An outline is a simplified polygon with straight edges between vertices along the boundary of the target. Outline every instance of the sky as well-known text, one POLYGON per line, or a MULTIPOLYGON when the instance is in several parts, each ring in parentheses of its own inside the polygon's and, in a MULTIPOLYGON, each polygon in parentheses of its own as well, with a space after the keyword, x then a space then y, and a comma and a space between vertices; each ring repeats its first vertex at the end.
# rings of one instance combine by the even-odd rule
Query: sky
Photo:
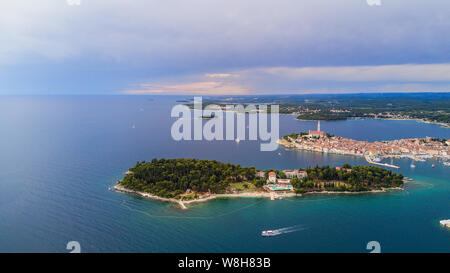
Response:
POLYGON ((271 0, 15 0, 0 0, 0 95, 28 94, 137 94, 235 95, 388 92, 450 92, 450 0, 271 0))

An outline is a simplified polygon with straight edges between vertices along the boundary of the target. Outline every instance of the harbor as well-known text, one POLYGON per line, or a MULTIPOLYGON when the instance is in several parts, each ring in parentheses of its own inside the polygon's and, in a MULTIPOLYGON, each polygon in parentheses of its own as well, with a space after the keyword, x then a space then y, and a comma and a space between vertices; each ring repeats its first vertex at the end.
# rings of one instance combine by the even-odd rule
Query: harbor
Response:
POLYGON ((395 165, 384 163, 376 162, 371 159, 369 155, 364 155, 365 158, 368 163, 381 166, 392 168, 399 169, 400 167, 395 165))

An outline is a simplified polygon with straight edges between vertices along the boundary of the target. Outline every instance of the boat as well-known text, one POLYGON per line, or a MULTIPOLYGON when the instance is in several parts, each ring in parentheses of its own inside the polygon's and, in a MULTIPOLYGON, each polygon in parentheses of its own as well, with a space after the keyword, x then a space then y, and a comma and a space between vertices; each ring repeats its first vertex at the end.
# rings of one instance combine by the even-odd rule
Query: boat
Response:
POLYGON ((450 162, 444 162, 443 164, 446 166, 450 166, 450 162))
POLYGON ((411 168, 415 168, 416 167, 412 162, 410 166, 411 168))
POLYGON ((238 143, 240 142, 240 139, 238 138, 236 138, 235 142, 238 143))
POLYGON ((436 165, 432 164, 432 168, 435 168, 435 166, 436 165))
POLYGON ((441 219, 440 224, 445 227, 450 228, 450 219, 446 220, 442 220, 441 219))
POLYGON ((261 235, 264 236, 275 236, 280 234, 280 232, 275 230, 265 230, 267 231, 262 231, 261 235))
POLYGON ((382 159, 378 157, 374 157, 373 159, 372 157, 372 161, 376 162, 380 162, 381 160, 382 159))

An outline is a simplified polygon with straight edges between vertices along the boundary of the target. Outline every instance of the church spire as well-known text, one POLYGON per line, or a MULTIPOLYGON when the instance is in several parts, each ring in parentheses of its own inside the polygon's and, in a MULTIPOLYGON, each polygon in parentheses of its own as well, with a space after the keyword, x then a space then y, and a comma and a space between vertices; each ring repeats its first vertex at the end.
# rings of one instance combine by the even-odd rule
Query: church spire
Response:
POLYGON ((320 121, 319 119, 317 127, 317 131, 320 131, 320 121))

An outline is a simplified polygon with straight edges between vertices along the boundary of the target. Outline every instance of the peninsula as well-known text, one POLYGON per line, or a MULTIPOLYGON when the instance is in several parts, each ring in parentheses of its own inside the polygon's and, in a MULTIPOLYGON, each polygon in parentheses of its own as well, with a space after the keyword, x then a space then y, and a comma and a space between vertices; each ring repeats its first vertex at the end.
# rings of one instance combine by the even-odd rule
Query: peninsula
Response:
POLYGON ((294 133, 285 136, 277 142, 283 146, 303 150, 308 150, 317 152, 341 154, 345 155, 364 156, 367 162, 393 168, 398 168, 397 166, 384 163, 380 163, 381 159, 386 158, 410 158, 416 161, 423 161, 430 158, 442 160, 446 165, 450 160, 450 140, 433 138, 417 138, 403 139, 388 141, 374 141, 376 142, 360 141, 336 136, 328 134, 320 130, 320 122, 319 120, 317 131, 310 130, 309 132, 294 133))
POLYGON ((274 199, 312 193, 350 193, 373 192, 384 192, 388 189, 402 189, 404 176, 382 168, 371 166, 351 166, 347 163, 341 167, 320 166, 291 170, 257 170, 253 167, 243 167, 237 165, 210 160, 184 159, 154 159, 149 162, 138 162, 126 172, 124 178, 113 187, 117 191, 136 194, 145 197, 179 204, 182 208, 186 208, 185 204, 205 201, 217 198, 238 197, 264 197, 274 199))

